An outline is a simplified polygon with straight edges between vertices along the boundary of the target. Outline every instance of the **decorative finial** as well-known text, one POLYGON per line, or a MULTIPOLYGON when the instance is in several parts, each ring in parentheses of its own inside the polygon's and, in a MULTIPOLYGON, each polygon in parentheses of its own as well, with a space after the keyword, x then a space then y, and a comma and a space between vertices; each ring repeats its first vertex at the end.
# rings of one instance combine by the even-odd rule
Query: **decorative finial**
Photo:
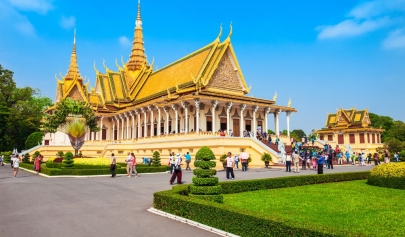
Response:
POLYGON ((227 38, 229 41, 231 37, 233 32, 232 23, 231 21, 230 26, 230 31, 228 36, 227 38))
POLYGON ((76 28, 74 28, 74 44, 76 44, 76 28))
POLYGON ((136 21, 136 26, 140 26, 142 25, 141 16, 141 9, 140 0, 138 0, 138 11, 136 21))
POLYGON ((287 107, 291 107, 291 106, 292 101, 290 97, 287 105, 287 107))
POLYGON ((275 93, 272 100, 275 101, 277 100, 277 92, 275 92, 275 93))
POLYGON ((217 39, 219 42, 221 35, 222 37, 222 22, 220 26, 220 31, 218 35, 217 39))

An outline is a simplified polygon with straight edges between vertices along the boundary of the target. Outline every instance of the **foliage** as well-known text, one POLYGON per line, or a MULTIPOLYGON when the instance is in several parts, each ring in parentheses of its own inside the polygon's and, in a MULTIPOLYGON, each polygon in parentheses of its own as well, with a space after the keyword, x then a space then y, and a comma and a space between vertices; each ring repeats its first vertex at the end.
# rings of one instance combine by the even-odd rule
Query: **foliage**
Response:
POLYGON ((39 151, 35 151, 33 155, 32 156, 32 162, 34 162, 36 158, 40 155, 40 152, 39 151))
POLYGON ((261 160, 265 162, 273 161, 272 160, 272 158, 270 154, 265 152, 266 153, 263 153, 262 157, 261 155, 261 160))
POLYGON ((12 153, 11 151, 7 152, 1 152, 0 155, 4 155, 4 162, 9 163, 11 159, 11 157, 10 157, 12 153))
MULTIPOLYGON (((326 232, 336 230, 327 227, 314 229, 312 225, 305 224, 305 228, 290 225, 295 221, 279 221, 277 218, 280 214, 258 216, 256 212, 230 206, 225 202, 221 204, 200 198, 196 198, 190 192, 192 185, 184 185, 184 186, 165 191, 154 193, 153 206, 158 209, 176 215, 241 236, 252 236, 256 237, 263 236, 334 236, 334 232, 326 232), (219 217, 225 221, 218 221, 218 219, 212 217, 219 217)), ((319 183, 364 179, 368 177, 369 172, 359 172, 357 173, 339 173, 320 175, 301 176, 285 177, 273 179, 251 180, 219 183, 223 187, 228 187, 222 190, 223 193, 235 193, 253 190, 276 189, 275 192, 279 192, 281 187, 298 186, 319 183)), ((270 195, 265 197, 261 196, 259 201, 263 200, 267 203, 259 206, 264 206, 271 207, 275 206, 278 199, 272 199, 270 195), (271 200, 272 204, 268 204, 269 200, 271 200)), ((282 199, 288 203, 288 207, 282 207, 291 214, 291 203, 301 203, 301 201, 291 202, 287 196, 282 199)), ((317 206, 317 207, 310 210, 323 210, 325 209, 318 209, 317 201, 311 200, 312 204, 317 206)), ((321 199, 325 202, 329 202, 328 198, 325 199, 325 193, 323 190, 321 199)), ((357 200, 351 195, 346 196, 352 200, 357 200)), ((348 192, 353 192, 353 189, 347 189, 348 192)), ((341 205, 341 202, 335 201, 336 204, 341 205)), ((340 195, 335 195, 335 198, 340 198, 340 195)), ((336 209, 331 209, 335 214, 336 209)), ((302 211, 308 211, 305 207, 302 211)), ((366 229, 369 225, 364 225, 366 229)), ((258 199, 252 199, 253 202, 258 199)), ((310 219, 307 218, 307 224, 310 219)), ((323 207, 328 205, 320 205, 323 207)), ((304 196, 300 194, 301 198, 304 196)))
POLYGON ((401 189, 405 189, 405 164, 404 162, 400 162, 398 163, 394 163, 382 164, 375 167, 371 170, 371 173, 368 179, 368 184, 383 187, 401 189))
POLYGON ((297 139, 298 141, 302 139, 302 138, 306 136, 305 132, 301 129, 296 129, 291 132, 292 133, 293 133, 297 135, 298 139, 297 139))
POLYGON ((48 106, 52 105, 52 100, 46 97, 42 97, 39 90, 27 87, 18 88, 13 78, 13 72, 3 68, 0 64, 0 152, 14 147, 20 150, 25 148, 25 143, 29 135, 38 130, 43 114, 43 110, 48 106))
POLYGON ((269 129, 268 128, 267 133, 270 134, 274 135, 275 133, 275 132, 269 129))
POLYGON ((161 166, 161 164, 160 153, 157 151, 156 150, 153 154, 152 163, 153 166, 161 166))
POLYGON ((64 155, 63 151, 58 151, 57 156, 60 157, 64 157, 64 155))
POLYGON ((110 159, 101 157, 97 157, 99 158, 78 158, 74 159, 74 163, 76 168, 76 165, 94 165, 109 166, 111 162, 110 163, 110 159))
POLYGON ((95 132, 99 131, 93 109, 92 109, 91 105, 83 101, 76 101, 68 97, 57 104, 56 108, 52 114, 45 114, 41 129, 46 132, 56 132, 59 127, 65 125, 67 122, 66 118, 69 116, 79 115, 85 119, 85 125, 91 130, 89 131, 95 132))
POLYGON ((403 150, 405 147, 405 142, 401 142, 401 141, 395 138, 389 137, 385 139, 384 145, 384 149, 388 149, 391 153, 399 152, 403 150))
POLYGON ((206 200, 211 200, 217 202, 222 202, 221 188, 218 184, 218 177, 212 177, 217 173, 210 170, 216 166, 215 156, 210 148, 203 146, 196 154, 196 160, 194 164, 196 168, 193 172, 194 176, 192 179, 193 184, 191 187, 191 192, 195 197, 200 198, 206 200))
POLYGON ((29 149, 38 145, 38 144, 42 144, 42 140, 44 136, 44 133, 42 132, 35 132, 31 134, 30 134, 26 140, 25 143, 25 149, 29 149))
POLYGON ((294 132, 290 132, 290 138, 292 138, 296 141, 300 141, 302 139, 294 132))
POLYGON ((195 157, 197 161, 198 160, 202 160, 207 161, 214 160, 216 159, 214 154, 211 149, 206 146, 204 146, 198 150, 195 157))
POLYGON ((30 157, 29 153, 25 153, 24 156, 25 157, 21 160, 25 163, 29 163, 30 159, 30 157))
POLYGON ((65 153, 63 161, 63 167, 66 168, 73 168, 74 166, 73 154, 69 151, 65 153))
POLYGON ((382 142, 384 142, 385 143, 388 138, 394 138, 402 142, 405 142, 405 123, 401 121, 394 121, 391 117, 385 116, 381 116, 373 113, 369 113, 369 115, 372 127, 380 128, 380 127, 385 130, 382 134, 381 138, 382 142))

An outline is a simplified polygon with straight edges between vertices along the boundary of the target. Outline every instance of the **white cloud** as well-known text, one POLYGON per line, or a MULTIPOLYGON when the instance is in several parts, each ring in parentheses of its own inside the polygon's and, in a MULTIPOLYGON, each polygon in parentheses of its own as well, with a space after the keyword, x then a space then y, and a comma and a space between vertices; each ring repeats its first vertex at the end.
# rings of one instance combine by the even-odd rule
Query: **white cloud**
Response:
POLYGON ((60 25, 64 28, 66 29, 70 29, 74 27, 76 23, 76 18, 73 16, 67 16, 69 17, 62 16, 60 21, 60 25))
POLYGON ((345 20, 336 25, 332 25, 320 27, 321 31, 318 35, 318 39, 324 39, 339 38, 350 37, 359 35, 373 31, 383 27, 391 23, 391 21, 388 17, 379 18, 374 20, 367 20, 361 21, 349 19, 350 20, 345 20))
POLYGON ((50 10, 53 9, 53 5, 52 4, 53 0, 8 0, 9 3, 16 8, 22 10, 38 12, 38 13, 45 14, 50 10))
POLYGON ((35 28, 27 19, 26 19, 19 22, 15 23, 15 27, 22 33, 26 35, 30 35, 34 36, 36 35, 35 28))
POLYGON ((363 3, 354 8, 350 11, 349 16, 356 18, 363 19, 374 17, 385 14, 394 12, 398 12, 405 11, 405 0, 373 0, 375 1, 371 1, 363 3))
POLYGON ((403 29, 398 29, 396 30, 391 32, 388 36, 383 42, 382 44, 385 49, 400 49, 404 48, 405 50, 405 30, 403 29))
POLYGON ((17 11, 10 5, 6 3, 2 2, 0 2, 0 12, 1 10, 0 19, 0 30, 4 31, 7 28, 11 28, 25 35, 34 36, 36 35, 36 31, 35 28, 27 18, 27 17, 21 14, 17 11))
POLYGON ((125 36, 121 36, 120 38, 119 36, 119 42, 122 46, 126 47, 131 45, 131 41, 126 37, 125 36))

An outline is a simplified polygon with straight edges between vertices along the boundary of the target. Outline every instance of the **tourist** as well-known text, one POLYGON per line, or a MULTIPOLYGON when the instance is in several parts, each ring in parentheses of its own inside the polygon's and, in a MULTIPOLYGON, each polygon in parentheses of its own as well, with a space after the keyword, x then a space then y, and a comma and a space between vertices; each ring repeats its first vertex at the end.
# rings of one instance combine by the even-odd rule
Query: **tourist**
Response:
POLYGON ((114 155, 114 153, 112 153, 111 156, 110 171, 112 176, 110 177, 113 178, 116 176, 115 169, 116 171, 116 159, 114 155))
POLYGON ((316 158, 317 157, 313 156, 312 161, 313 166, 313 170, 316 170, 317 166, 317 163, 316 158))
POLYGON ((277 135, 275 142, 275 143, 278 147, 279 140, 279 137, 277 135))
MULTIPOLYGON (((333 156, 329 155, 328 156, 328 169, 333 169, 333 156)), ((338 155, 341 156, 341 155, 339 151, 338 155)))
POLYGON ((41 165, 41 164, 43 157, 40 153, 37 157, 36 159, 35 157, 34 164, 34 170, 36 171, 36 175, 38 175, 40 171, 41 165))
POLYGON ((367 156, 367 166, 371 166, 371 163, 372 155, 370 152, 367 156))
POLYGON ((398 152, 395 152, 394 157, 394 162, 398 162, 399 160, 399 156, 398 152))
POLYGON ((302 159, 302 170, 306 170, 306 161, 305 152, 303 151, 300 155, 302 159))
POLYGON ((191 170, 190 165, 189 167, 191 160, 191 156, 188 151, 185 156, 186 160, 186 166, 187 164, 186 169, 187 170, 191 170))
POLYGON ((232 180, 234 179, 234 175, 233 168, 235 163, 233 158, 231 156, 231 152, 228 152, 228 155, 226 159, 227 166, 226 169, 226 177, 227 181, 229 178, 229 174, 231 174, 231 178, 232 180))
POLYGON ((311 161, 310 157, 311 158, 309 150, 308 152, 307 150, 305 155, 307 167, 310 171, 310 165, 311 161))
POLYGON ((13 174, 15 178, 17 178, 17 174, 19 169, 19 165, 21 161, 22 161, 20 156, 18 155, 20 154, 16 154, 14 158, 13 159, 13 167, 14 171, 13 174))
POLYGON ((347 150, 345 154, 346 158, 347 164, 350 164, 350 152, 348 151, 347 150))
POLYGON ((363 157, 361 153, 359 153, 358 158, 359 166, 362 166, 363 164, 363 157))
POLYGON ((325 159, 326 168, 330 169, 329 168, 329 155, 326 151, 324 154, 326 155, 324 155, 325 159))
MULTIPOLYGON (((177 177, 177 184, 182 184, 182 178, 181 163, 182 159, 181 158, 181 154, 177 154, 173 162, 174 170, 172 176, 170 180, 170 184, 172 185, 176 179, 177 177)), ((173 155, 174 157, 174 152, 173 155)))
POLYGON ((291 153, 289 152, 287 152, 286 157, 286 172, 291 172, 291 164, 292 160, 291 153))
POLYGON ((338 161, 338 165, 342 165, 343 163, 342 153, 341 155, 340 151, 337 155, 338 161))
POLYGON ((314 146, 314 142, 315 140, 314 136, 311 137, 312 145, 313 146, 314 146))
POLYGON ((319 152, 319 156, 317 164, 318 166, 318 174, 323 174, 323 166, 325 158, 324 159, 324 154, 320 153, 319 152))
POLYGON ((174 160, 175 162, 174 152, 172 152, 171 154, 170 152, 169 158, 170 174, 174 173, 173 172, 174 166, 175 165, 174 160))
POLYGON ((127 173, 127 177, 129 178, 131 177, 132 169, 132 163, 131 161, 132 157, 130 152, 128 152, 127 155, 128 155, 125 161, 127 164, 126 169, 127 173))
POLYGON ((291 140, 291 146, 293 146, 294 142, 294 138, 292 136, 290 142, 291 140))
POLYGON ((236 154, 235 153, 234 160, 236 168, 234 169, 238 170, 239 166, 238 168, 239 158, 240 157, 236 154))
POLYGON ((378 160, 379 156, 378 158, 378 153, 376 153, 378 152, 374 153, 374 164, 376 167, 379 163, 378 160))
POLYGON ((130 178, 132 175, 132 173, 135 173, 135 177, 138 177, 138 174, 136 168, 136 157, 133 152, 132 154, 131 152, 131 169, 130 178))
POLYGON ((268 141, 268 145, 270 145, 272 141, 272 139, 271 134, 268 134, 268 139, 267 137, 268 141))
POLYGON ((243 157, 242 159, 241 157, 242 170, 243 172, 247 171, 247 158, 243 157))
POLYGON ((219 133, 221 137, 225 137, 225 135, 224 131, 220 130, 219 129, 219 133))
POLYGON ((302 137, 301 141, 303 146, 304 144, 305 146, 305 137, 302 137))
POLYGON ((294 166, 294 173, 299 173, 299 164, 300 160, 303 160, 301 156, 299 155, 297 151, 296 150, 293 156, 294 166))
POLYGON ((0 165, 3 166, 4 166, 4 155, 1 155, 0 160, 0 165))
POLYGON ((354 151, 352 157, 351 155, 352 165, 355 165, 356 163, 356 161, 357 157, 355 152, 354 151))
POLYGON ((386 164, 390 162, 390 158, 388 153, 386 150, 384 153, 384 163, 386 163, 386 164))

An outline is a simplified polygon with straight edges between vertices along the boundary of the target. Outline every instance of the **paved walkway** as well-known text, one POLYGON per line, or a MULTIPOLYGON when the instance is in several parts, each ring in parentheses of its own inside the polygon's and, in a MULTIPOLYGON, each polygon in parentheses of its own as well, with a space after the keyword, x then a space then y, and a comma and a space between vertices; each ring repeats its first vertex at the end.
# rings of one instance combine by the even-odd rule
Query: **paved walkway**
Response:
MULTIPOLYGON (((144 174, 137 178, 118 177, 113 179, 108 177, 74 178, 44 178, 20 170, 17 178, 12 178, 12 170, 9 165, 0 167, 0 237, 14 237, 28 236, 32 237, 97 236, 179 236, 208 237, 216 235, 194 227, 150 213, 146 210, 152 206, 153 192, 170 189, 169 181, 170 175, 166 173, 152 174, 144 174)), ((284 172, 284 169, 276 168, 266 169, 251 169, 247 172, 235 171, 236 180, 310 174, 315 174, 315 171, 304 170, 297 174, 284 172)), ((325 173, 336 172, 345 172, 367 170, 373 168, 368 166, 335 166, 335 170, 325 170, 325 173)), ((183 172, 183 179, 186 184, 191 182, 192 172, 183 172)), ((219 171, 218 176, 221 182, 225 180, 225 172, 219 171)))

